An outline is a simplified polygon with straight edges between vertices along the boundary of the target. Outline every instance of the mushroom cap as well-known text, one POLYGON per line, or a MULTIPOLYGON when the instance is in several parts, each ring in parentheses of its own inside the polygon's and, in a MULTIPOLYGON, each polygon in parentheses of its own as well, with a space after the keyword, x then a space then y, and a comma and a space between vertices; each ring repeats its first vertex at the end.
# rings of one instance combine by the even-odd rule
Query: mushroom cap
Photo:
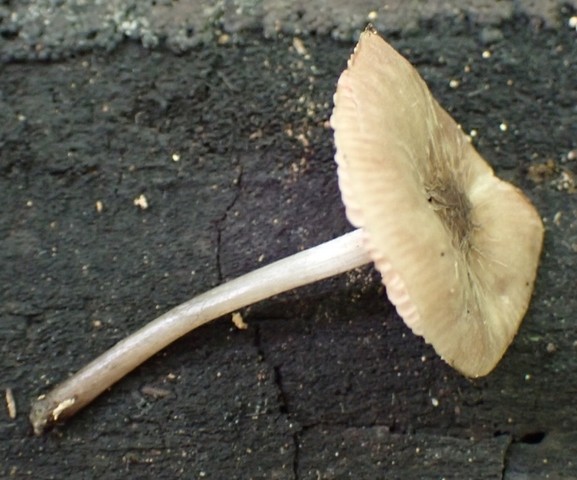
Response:
POLYGON ((543 241, 543 224, 537 211, 519 189, 495 176, 493 170, 477 152, 455 121, 440 107, 415 69, 370 27, 362 35, 338 82, 331 121, 334 130, 339 183, 349 222, 365 231, 366 245, 385 284, 388 296, 405 322, 415 334, 423 336, 444 360, 466 376, 477 377, 489 373, 499 361, 515 335, 529 305, 543 241))

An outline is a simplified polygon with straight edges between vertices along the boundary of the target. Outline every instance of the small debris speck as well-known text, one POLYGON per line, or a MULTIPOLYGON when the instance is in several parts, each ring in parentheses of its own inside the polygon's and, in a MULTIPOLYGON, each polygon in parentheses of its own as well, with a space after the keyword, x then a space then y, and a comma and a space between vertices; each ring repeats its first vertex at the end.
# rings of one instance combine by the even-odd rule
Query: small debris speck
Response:
POLYGON ((504 122, 500 124, 499 127, 502 132, 506 132, 508 129, 508 125, 504 122))
POLYGON ((97 202, 96 200, 95 207, 97 212, 100 213, 103 211, 103 205, 102 201, 98 200, 97 202))
POLYGON ((230 35, 225 33, 219 35, 217 41, 218 44, 221 45, 226 45, 230 43, 231 39, 230 35))
POLYGON ((232 313, 232 321, 235 326, 240 330, 244 330, 248 329, 248 325, 244 320, 240 312, 236 312, 232 313))
POLYGON ((136 206, 140 207, 142 210, 146 210, 149 206, 147 199, 144 194, 141 194, 141 195, 133 200, 133 204, 136 206))
POLYGON ((171 391, 170 390, 150 385, 146 385, 141 388, 141 392, 143 395, 151 397, 156 399, 163 398, 167 397, 171 395, 171 391))
POLYGON ((15 400, 13 394, 13 392, 11 388, 7 388, 5 392, 5 396, 8 414, 10 418, 11 419, 15 419, 17 415, 17 412, 15 400))
POLYGON ((571 193, 573 193, 577 190, 576 185, 577 182, 574 175, 571 171, 564 170, 560 173, 559 177, 551 182, 551 185, 559 191, 565 191, 571 193))
POLYGON ((57 421, 61 414, 67 409, 76 403, 76 399, 73 397, 66 399, 59 403, 56 407, 52 412, 52 416, 54 421, 57 421))
POLYGON ((261 129, 258 129, 250 134, 249 136, 249 140, 256 140, 262 138, 263 134, 263 133, 261 129))
POLYGON ((294 36, 292 44, 298 54, 302 56, 307 56, 308 52, 303 42, 300 38, 294 36))
POLYGON ((549 159, 542 163, 530 165, 528 170, 527 177, 535 183, 538 184, 542 183, 547 180, 548 180, 554 175, 557 170, 557 166, 554 160, 549 159))
POLYGON ((486 50, 482 52, 482 58, 486 59, 490 58, 492 54, 491 55, 491 51, 487 50, 486 50))

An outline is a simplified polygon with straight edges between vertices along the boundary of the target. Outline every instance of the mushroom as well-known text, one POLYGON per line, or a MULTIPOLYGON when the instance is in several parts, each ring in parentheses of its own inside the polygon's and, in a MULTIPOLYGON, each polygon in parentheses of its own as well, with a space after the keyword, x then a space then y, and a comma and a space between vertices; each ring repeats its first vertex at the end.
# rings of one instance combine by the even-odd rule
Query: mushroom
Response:
POLYGON ((466 376, 477 377, 489 373, 500 359, 516 333, 529 304, 543 241, 543 226, 539 214, 519 189, 497 177, 453 119, 436 101, 415 69, 370 27, 363 34, 338 83, 331 122, 335 132, 339 182, 349 222, 365 231, 367 247, 387 289, 387 294, 399 314, 415 334, 423 336, 443 359, 466 376))
POLYGON ((265 266, 213 289, 179 305, 120 342, 32 404, 30 420, 37 435, 48 426, 75 413, 133 369, 184 334, 212 320, 273 295, 338 274, 373 261, 380 272, 391 302, 414 333, 423 337, 446 362, 468 377, 484 376, 493 369, 512 340, 527 309, 534 284, 543 237, 543 227, 539 214, 519 189, 497 178, 452 118, 436 102, 416 70, 369 26, 363 33, 338 82, 331 121, 334 130, 339 182, 348 219, 358 229, 341 237, 265 266))

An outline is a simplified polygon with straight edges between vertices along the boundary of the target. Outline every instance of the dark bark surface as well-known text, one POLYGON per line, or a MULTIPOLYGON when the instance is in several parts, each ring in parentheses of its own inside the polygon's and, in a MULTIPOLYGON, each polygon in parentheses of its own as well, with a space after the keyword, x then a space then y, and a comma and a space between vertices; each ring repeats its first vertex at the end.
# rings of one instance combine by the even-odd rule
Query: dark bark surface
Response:
POLYGON ((362 479, 395 478, 498 479, 577 478, 576 434, 577 300, 575 295, 577 236, 575 185, 577 137, 577 42, 574 30, 539 30, 524 18, 502 25, 494 44, 482 44, 483 31, 458 20, 433 20, 407 36, 388 39, 415 64, 441 103, 468 131, 477 130, 476 145, 500 175, 522 188, 538 207, 548 230, 534 299, 521 331, 498 368, 487 378, 469 381, 444 364, 424 342, 410 333, 389 304, 378 277, 369 267, 262 302, 242 311, 249 330, 237 330, 227 317, 188 335, 139 368, 68 423, 35 438, 26 419, 30 400, 160 313, 221 282, 349 230, 338 192, 329 119, 334 86, 353 46, 320 37, 303 38, 309 56, 300 55, 289 38, 265 41, 259 32, 245 34, 237 45, 207 45, 180 56, 125 43, 111 53, 94 52, 57 62, 4 64, 0 76, 0 387, 13 389, 19 413, 15 420, 0 414, 0 475, 4 478, 51 478, 362 479), (134 204, 140 194, 147 198, 148 209, 134 204))

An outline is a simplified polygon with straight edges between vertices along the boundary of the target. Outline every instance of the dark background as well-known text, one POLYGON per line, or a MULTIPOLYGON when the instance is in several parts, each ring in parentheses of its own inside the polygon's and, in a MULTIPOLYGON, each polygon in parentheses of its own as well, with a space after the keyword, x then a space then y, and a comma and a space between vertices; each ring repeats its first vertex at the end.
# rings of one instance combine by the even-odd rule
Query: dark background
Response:
MULTIPOLYGON (((566 25, 520 14, 486 24, 465 15, 441 15, 422 20, 410 28, 385 30, 386 38, 417 67, 443 105, 467 131, 477 130, 475 144, 500 175, 521 187, 537 206, 546 224, 545 244, 534 299, 517 338, 496 370, 486 378, 469 381, 444 364, 424 342, 410 333, 389 304, 378 276, 370 266, 263 302, 242 311, 250 329, 240 332, 227 317, 188 335, 132 373, 76 417, 43 436, 33 437, 27 418, 30 401, 145 322, 198 293, 259 266, 350 231, 338 193, 329 118, 336 81, 354 44, 322 32, 281 32, 267 40, 262 30, 241 24, 229 37, 223 22, 208 40, 177 51, 163 39, 148 49, 122 34, 113 45, 65 46, 41 59, 42 48, 22 49, 22 31, 2 31, 3 62, 0 73, 0 387, 13 389, 18 409, 15 421, 0 412, 0 475, 4 478, 378 479, 382 478, 577 479, 577 418, 575 414, 577 350, 576 281, 577 224, 574 176, 577 171, 577 33, 566 25), (149 202, 146 210, 132 203, 143 193, 149 202), (304 43, 308 56, 294 48, 295 35, 304 43)), ((575 12, 560 7, 556 12, 566 20, 575 12)))

